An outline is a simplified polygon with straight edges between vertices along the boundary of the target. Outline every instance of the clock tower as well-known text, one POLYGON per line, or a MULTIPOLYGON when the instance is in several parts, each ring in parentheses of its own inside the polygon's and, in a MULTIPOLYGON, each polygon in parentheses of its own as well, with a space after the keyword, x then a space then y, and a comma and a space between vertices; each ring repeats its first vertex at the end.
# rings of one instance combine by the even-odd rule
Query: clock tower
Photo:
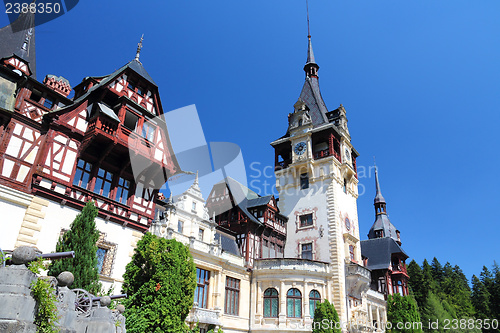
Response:
POLYGON ((330 264, 332 274, 331 297, 342 321, 346 321, 349 301, 345 298, 353 297, 361 299, 361 293, 349 289, 348 275, 348 266, 358 266, 362 263, 361 257, 357 210, 358 184, 356 164, 358 153, 351 144, 351 139, 347 125, 346 110, 342 105, 331 111, 327 109, 319 88, 318 73, 319 67, 315 61, 310 36, 308 36, 308 45, 307 60, 304 67, 305 79, 301 93, 293 108, 293 112, 288 115, 288 128, 285 135, 271 143, 275 150, 275 165, 276 185, 279 192, 279 208, 282 214, 288 217, 287 238, 285 249, 285 258, 300 258, 326 262, 330 264))

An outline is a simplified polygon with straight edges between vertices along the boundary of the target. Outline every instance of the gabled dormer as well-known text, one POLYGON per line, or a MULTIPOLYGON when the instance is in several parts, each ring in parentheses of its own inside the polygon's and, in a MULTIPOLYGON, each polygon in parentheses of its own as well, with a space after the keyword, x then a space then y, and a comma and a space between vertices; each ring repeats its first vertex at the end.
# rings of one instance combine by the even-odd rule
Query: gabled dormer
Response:
POLYGON ((1 59, 3 65, 12 70, 17 72, 20 75, 25 74, 23 75, 31 76, 32 74, 30 67, 28 62, 19 56, 15 54, 14 54, 10 57, 9 57, 1 59))
POLYGON ((146 230, 154 218, 154 198, 169 177, 177 173, 180 169, 171 147, 157 87, 137 58, 109 75, 97 77, 86 77, 75 89, 73 104, 50 112, 44 116, 43 130, 47 135, 39 157, 34 189, 45 196, 51 196, 75 206, 91 198, 96 201, 102 215, 110 220, 137 228, 146 230))

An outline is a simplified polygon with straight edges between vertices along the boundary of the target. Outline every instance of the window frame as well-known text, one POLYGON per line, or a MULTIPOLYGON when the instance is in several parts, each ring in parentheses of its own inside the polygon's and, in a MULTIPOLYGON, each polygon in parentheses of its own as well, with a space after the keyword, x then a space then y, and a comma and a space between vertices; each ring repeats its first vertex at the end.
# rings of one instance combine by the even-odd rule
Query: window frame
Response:
POLYGON ((349 252, 350 260, 353 262, 357 261, 355 259, 355 246, 351 244, 349 244, 349 252))
POLYGON ((278 291, 274 288, 267 288, 264 293, 263 312, 263 316, 266 318, 278 318, 279 312, 279 295, 278 291), (268 312, 266 314, 266 304, 268 305, 267 310, 268 308, 268 312), (275 307, 272 307, 274 303, 275 307), (275 310, 275 314, 273 310, 273 308, 275 310))
POLYGON ((128 200, 131 188, 131 181, 121 177, 119 177, 118 182, 116 186, 116 191, 115 198, 114 200, 122 204, 127 205, 128 200), (125 198, 123 197, 124 191, 125 193, 125 198), (128 187, 126 187, 126 185, 128 181, 128 187), (123 198, 125 202, 121 201, 123 200, 123 198), (123 181, 123 184, 120 183, 123 181))
POLYGON ((309 177, 307 172, 305 173, 300 174, 300 188, 301 190, 310 188, 309 187, 309 177))
POLYGON ((290 288, 287 292, 286 300, 287 312, 287 317, 290 318, 302 318, 302 294, 299 289, 295 288, 290 288))
POLYGON ((78 158, 73 180, 73 185, 76 186, 86 189, 88 189, 89 185, 92 181, 92 175, 93 165, 90 163, 82 159, 78 158), (82 186, 82 182, 85 175, 87 175, 87 181, 85 185, 86 186, 82 186), (80 162, 81 161, 83 162, 83 166, 79 166, 80 162), (89 166, 89 170, 86 170, 87 166, 89 166), (76 181, 77 179, 77 174, 78 176, 78 181, 76 181))
POLYGON ((317 306, 317 304, 321 302, 321 297, 320 292, 314 289, 310 291, 309 296, 309 307, 310 317, 313 318, 314 318, 314 313, 317 306))
POLYGON ((194 302, 198 302, 198 307, 206 309, 208 305, 209 282, 210 280, 210 271, 197 267, 196 268, 196 275, 197 285, 195 289, 194 302))
POLYGON ((141 136, 146 140, 150 142, 154 142, 156 131, 156 126, 150 123, 145 121, 143 124, 141 132, 141 136))
POLYGON ((313 253, 314 247, 313 242, 309 242, 307 243, 300 243, 300 253, 301 259, 306 259, 313 260, 313 253), (310 251, 310 258, 304 258, 304 253, 309 253, 310 251), (304 251, 304 247, 307 247, 305 246, 310 246, 310 250, 304 251))
POLYGON ((311 213, 303 214, 299 215, 299 228, 306 228, 314 226, 314 217, 312 211, 311 213), (304 220, 302 219, 305 218, 304 220), (303 223, 306 222, 308 223, 303 223), (311 218, 308 218, 309 217, 311 218))
POLYGON ((104 265, 106 262, 109 250, 110 249, 101 246, 97 246, 96 257, 97 255, 97 266, 98 274, 101 275, 102 275, 104 267, 104 265), (99 250, 103 250, 104 252, 104 256, 102 257, 102 261, 99 265, 99 253, 98 255, 99 250))
POLYGON ((95 175, 95 180, 94 185, 92 190, 94 193, 107 198, 111 198, 110 197, 112 190, 112 186, 114 175, 114 174, 107 170, 99 167, 95 175), (104 191, 106 187, 106 184, 109 184, 109 187, 107 191, 107 195, 104 195, 104 191), (103 176, 99 175, 102 170, 104 172, 103 176), (98 187, 99 181, 103 181, 100 184, 99 188, 98 187), (108 175, 110 175, 110 179, 107 178, 108 175), (98 189, 97 193, 95 189, 98 189))
POLYGON ((241 280, 227 276, 226 275, 225 296, 224 313, 230 315, 239 316, 239 300, 240 288, 241 280))

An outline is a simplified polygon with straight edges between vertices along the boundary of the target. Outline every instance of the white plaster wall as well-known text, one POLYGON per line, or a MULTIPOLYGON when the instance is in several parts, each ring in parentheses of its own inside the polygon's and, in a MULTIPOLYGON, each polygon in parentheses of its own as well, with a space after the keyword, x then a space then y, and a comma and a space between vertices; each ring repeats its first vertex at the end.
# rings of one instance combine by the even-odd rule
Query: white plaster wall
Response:
MULTIPOLYGON (((59 237, 61 229, 69 229, 71 223, 80 211, 76 209, 53 202, 50 202, 46 210, 46 216, 42 223, 42 227, 38 243, 38 248, 44 252, 50 252, 55 251, 55 247, 59 237)), ((106 241, 117 244, 114 265, 111 274, 111 278, 118 280, 118 282, 122 281, 122 277, 125 271, 125 267, 131 259, 128 254, 133 250, 131 244, 133 240, 132 233, 132 229, 120 225, 116 223, 104 220, 98 217, 96 220, 96 228, 101 232, 106 233, 106 241)), ((121 286, 121 282, 114 289, 115 294, 120 292, 121 286)))
POLYGON ((6 201, 2 198, 0 198, 0 211, 2 215, 0 219, 0 226, 1 230, 0 235, 0 248, 3 250, 13 250, 18 236, 19 232, 26 210, 27 206, 17 203, 6 201))
POLYGON ((318 181, 310 183, 310 188, 302 190, 297 187, 289 187, 280 192, 279 206, 281 213, 289 218, 287 226, 287 242, 285 248, 285 258, 297 258, 299 255, 299 250, 298 243, 303 243, 314 242, 314 260, 329 261, 328 227, 327 194, 328 181, 318 181), (295 212, 302 212, 306 213, 309 211, 315 211, 315 227, 310 229, 297 229, 297 217, 295 212), (323 225, 323 237, 320 237, 319 229, 323 225))

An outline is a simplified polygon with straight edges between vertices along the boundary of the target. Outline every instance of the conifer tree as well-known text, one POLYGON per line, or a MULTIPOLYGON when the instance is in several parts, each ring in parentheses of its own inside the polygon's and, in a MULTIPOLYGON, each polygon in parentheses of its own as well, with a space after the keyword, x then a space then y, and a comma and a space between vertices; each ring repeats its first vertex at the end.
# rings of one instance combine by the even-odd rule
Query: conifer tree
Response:
POLYGON ((333 305, 329 301, 325 299, 325 301, 317 304, 316 308, 314 312, 313 327, 312 333, 340 333, 341 331, 340 323, 338 314, 336 310, 333 305))
POLYGON ((490 294, 485 285, 476 275, 473 275, 472 280, 472 300, 476 313, 476 318, 483 319, 491 318, 490 303, 490 294))
POLYGON ((79 288, 84 289, 95 295, 99 293, 101 287, 99 281, 99 277, 97 267, 97 242, 99 238, 99 233, 96 229, 95 224, 95 219, 98 214, 98 210, 93 201, 88 201, 82 210, 71 224, 70 229, 62 235, 56 245, 56 252, 74 251, 76 257, 52 261, 50 265, 48 275, 55 276, 64 271, 71 271, 75 278, 71 288, 79 288))
POLYGON ((421 323, 421 319, 417 304, 415 300, 412 296, 402 296, 397 293, 396 294, 388 295, 387 302, 387 319, 388 323, 391 323, 391 327, 388 326, 388 332, 402 332, 421 333, 423 328, 418 324, 421 323), (402 324, 405 329, 398 329, 398 323, 402 324), (406 328, 405 324, 409 324, 410 326, 406 328))
POLYGON ((132 260, 126 267, 122 292, 129 296, 123 302, 126 308, 125 312, 127 333, 159 332, 179 333, 187 331, 187 327, 184 322, 193 304, 194 292, 196 285, 196 269, 188 247, 173 239, 168 240, 154 235, 150 233, 146 233, 137 244, 132 260))
POLYGON ((410 278, 409 284, 412 292, 418 304, 423 304, 425 300, 427 293, 427 287, 424 283, 424 278, 423 273, 421 268, 415 260, 412 260, 407 267, 407 271, 410 278))

